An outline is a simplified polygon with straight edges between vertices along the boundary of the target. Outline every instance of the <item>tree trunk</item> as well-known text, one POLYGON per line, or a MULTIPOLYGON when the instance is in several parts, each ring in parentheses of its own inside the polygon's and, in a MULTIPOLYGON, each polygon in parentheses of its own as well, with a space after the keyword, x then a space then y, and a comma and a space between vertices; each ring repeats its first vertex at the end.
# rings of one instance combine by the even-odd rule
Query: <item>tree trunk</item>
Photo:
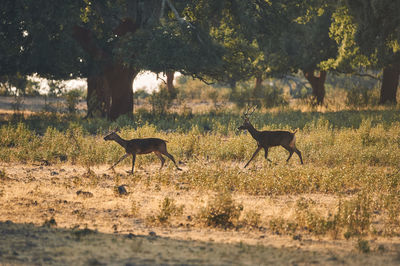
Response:
POLYGON ((92 76, 88 78, 88 96, 87 94, 88 117, 106 117, 112 120, 114 120, 120 116, 126 114, 131 114, 133 111, 133 80, 137 74, 135 70, 130 68, 126 68, 119 64, 113 64, 106 67, 103 73, 99 73, 99 76, 92 76), (112 88, 108 85, 112 83, 112 88))
POLYGON ((111 95, 111 105, 109 111, 108 117, 112 120, 114 120, 120 116, 126 114, 132 114, 133 110, 133 81, 136 76, 138 72, 131 68, 127 68, 120 64, 113 64, 105 69, 104 74, 108 82, 108 84, 112 84, 111 95))
POLYGON ((168 93, 171 98, 171 99, 175 99, 177 95, 177 92, 173 84, 174 78, 174 76, 175 72, 171 70, 167 70, 165 74, 166 74, 167 80, 166 84, 168 93))
POLYGON ((400 65, 392 65, 385 67, 383 70, 383 78, 381 87, 380 98, 379 104, 397 104, 396 96, 399 83, 400 67, 400 65))
POLYGON ((173 83, 174 79, 174 71, 166 71, 167 83, 167 88, 168 92, 172 92, 174 89, 173 83))
MULTIPOLYGON (((100 116, 115 120, 119 116, 125 114, 131 114, 133 110, 133 92, 132 87, 134 78, 138 72, 131 68, 126 68, 120 62, 115 62, 111 55, 101 48, 97 43, 97 41, 90 30, 84 28, 76 25, 73 29, 73 37, 87 53, 91 56, 93 61, 99 66, 95 74, 89 75, 88 80, 88 94, 87 98, 88 112, 87 116, 100 116)), ((130 19, 125 19, 116 27, 114 35, 122 36, 129 32, 135 33, 139 25, 130 19)))
POLYGON ((309 82, 312 88, 312 93, 317 105, 322 105, 324 100, 325 94, 325 89, 324 85, 326 78, 327 72, 325 71, 320 71, 320 73, 318 77, 314 75, 314 71, 313 69, 311 70, 304 70, 303 72, 305 77, 309 82))
POLYGON ((261 75, 257 75, 255 79, 255 88, 257 89, 261 87, 262 83, 263 80, 261 75))
POLYGON ((108 117, 111 104, 111 92, 107 79, 103 76, 90 76, 87 80, 88 91, 87 92, 87 106, 88 110, 87 113, 87 117, 108 117))

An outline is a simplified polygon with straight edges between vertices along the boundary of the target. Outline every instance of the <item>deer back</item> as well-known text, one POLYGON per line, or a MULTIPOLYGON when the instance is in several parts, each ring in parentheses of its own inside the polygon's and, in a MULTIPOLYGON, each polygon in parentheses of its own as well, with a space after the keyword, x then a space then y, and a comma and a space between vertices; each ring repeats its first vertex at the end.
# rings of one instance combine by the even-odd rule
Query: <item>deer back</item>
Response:
POLYGON ((283 145, 284 146, 291 146, 294 144, 290 144, 293 142, 294 137, 294 133, 292 133, 288 131, 262 131, 259 138, 258 142, 263 146, 269 146, 267 147, 283 145))
POLYGON ((166 150, 166 141, 163 140, 158 138, 146 138, 142 139, 133 139, 128 141, 128 144, 126 150, 127 153, 141 154, 145 154, 150 153, 156 151, 164 151, 165 148, 166 150))

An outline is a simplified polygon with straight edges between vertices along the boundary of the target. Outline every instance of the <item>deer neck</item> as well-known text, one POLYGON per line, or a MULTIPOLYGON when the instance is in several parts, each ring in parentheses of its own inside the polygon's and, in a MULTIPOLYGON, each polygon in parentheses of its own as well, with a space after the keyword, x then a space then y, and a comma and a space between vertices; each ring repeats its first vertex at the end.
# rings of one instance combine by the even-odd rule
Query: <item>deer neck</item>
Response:
POLYGON ((254 139, 258 140, 259 136, 259 132, 260 133, 257 129, 255 129, 253 125, 250 124, 248 128, 247 129, 251 135, 254 139))
POLYGON ((126 149, 127 145, 127 141, 121 138, 120 136, 116 135, 116 139, 113 140, 115 141, 124 148, 126 149))

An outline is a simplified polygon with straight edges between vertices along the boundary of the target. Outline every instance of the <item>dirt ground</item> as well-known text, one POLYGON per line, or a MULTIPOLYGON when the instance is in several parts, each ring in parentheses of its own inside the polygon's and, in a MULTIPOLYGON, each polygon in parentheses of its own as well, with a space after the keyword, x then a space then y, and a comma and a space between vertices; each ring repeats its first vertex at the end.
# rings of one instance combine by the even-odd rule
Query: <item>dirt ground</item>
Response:
MULTIPOLYGON (((192 217, 207 201, 209 194, 171 187, 161 187, 146 183, 147 176, 156 174, 154 170, 138 169, 134 177, 125 174, 123 165, 117 169, 117 174, 108 171, 106 166, 92 168, 97 178, 85 176, 86 168, 70 165, 31 165, 8 163, 1 163, 0 168, 4 173, 0 178, 0 265, 7 265, 149 265, 158 264, 257 265, 307 265, 312 264, 335 265, 339 264, 354 265, 400 265, 400 238, 381 238, 368 239, 371 249, 370 253, 363 253, 356 248, 357 240, 335 240, 304 235, 296 239, 292 236, 277 235, 267 230, 227 230, 202 227, 196 225, 192 217), (146 218, 157 213, 160 208, 160 203, 166 197, 173 198, 177 205, 181 204, 185 206, 183 214, 163 226, 149 223, 146 218), (125 185, 128 194, 123 196, 117 194, 114 189, 118 185, 125 185)), ((277 213, 290 213, 290 208, 299 197, 293 196, 271 197, 263 196, 235 195, 235 200, 242 202, 245 209, 250 206, 262 212, 262 220, 277 213)), ((321 195, 306 195, 328 207, 337 200, 332 196, 321 195)), ((177 172, 170 177, 176 179, 177 172)))

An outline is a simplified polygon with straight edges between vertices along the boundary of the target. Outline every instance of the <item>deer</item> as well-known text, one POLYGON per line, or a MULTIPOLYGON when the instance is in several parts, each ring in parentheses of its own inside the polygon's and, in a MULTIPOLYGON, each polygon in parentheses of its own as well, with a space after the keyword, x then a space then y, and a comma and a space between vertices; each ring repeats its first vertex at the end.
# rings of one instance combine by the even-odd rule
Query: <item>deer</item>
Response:
POLYGON ((295 152, 300 160, 301 164, 303 164, 302 156, 300 151, 296 147, 295 143, 296 139, 296 135, 297 129, 293 132, 285 131, 258 131, 249 121, 250 117, 256 109, 255 106, 249 114, 250 108, 245 111, 243 118, 244 120, 242 125, 238 127, 238 130, 247 130, 256 141, 258 146, 251 158, 244 167, 245 169, 259 152, 263 148, 265 152, 265 159, 272 162, 268 157, 268 151, 270 147, 281 146, 289 152, 289 156, 286 161, 287 163, 295 152))
POLYGON ((157 138, 146 138, 126 140, 122 138, 114 131, 104 137, 104 141, 114 141, 116 142, 125 149, 125 153, 115 164, 111 166, 108 170, 114 169, 114 167, 128 156, 132 154, 132 170, 127 172, 133 175, 134 171, 134 167, 136 158, 136 155, 144 154, 148 154, 152 152, 161 160, 161 165, 160 169, 162 168, 165 162, 165 158, 161 155, 164 155, 170 159, 175 165, 177 170, 181 171, 182 169, 178 167, 173 156, 167 151, 166 142, 165 140, 157 138))

